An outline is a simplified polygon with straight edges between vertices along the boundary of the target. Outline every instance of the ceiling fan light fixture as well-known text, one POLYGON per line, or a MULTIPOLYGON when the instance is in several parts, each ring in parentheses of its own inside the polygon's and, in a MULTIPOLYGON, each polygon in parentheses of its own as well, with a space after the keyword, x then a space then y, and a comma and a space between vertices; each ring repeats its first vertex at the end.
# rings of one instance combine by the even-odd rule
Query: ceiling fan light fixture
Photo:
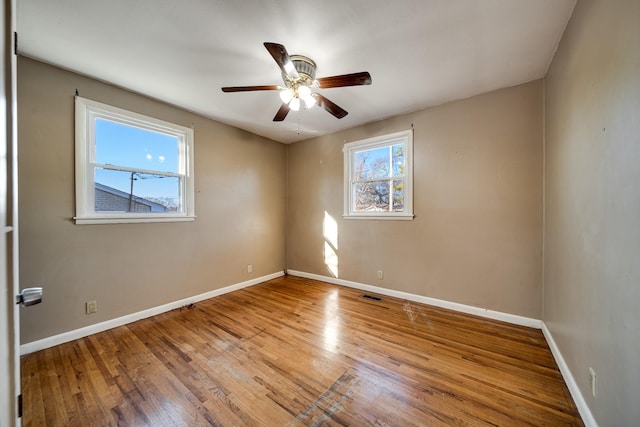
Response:
POLYGON ((286 88, 280 92, 280 97, 283 103, 288 104, 294 97, 294 91, 290 88, 286 88))
POLYGON ((297 97, 295 97, 291 99, 289 103, 289 108, 294 111, 299 111, 300 107, 300 99, 297 97))
POLYGON ((316 99, 310 94, 310 95, 304 98, 303 99, 304 102, 307 109, 309 109, 313 107, 316 103, 316 99))
POLYGON ((298 87, 298 93, 300 98, 304 99, 310 96, 311 95, 311 91, 309 87, 304 85, 302 85, 298 87))
POLYGON ((298 96, 304 103, 307 109, 313 107, 314 104, 315 106, 316 101, 314 97, 312 95, 311 90, 308 86, 304 85, 300 85, 298 88, 297 92, 298 96))

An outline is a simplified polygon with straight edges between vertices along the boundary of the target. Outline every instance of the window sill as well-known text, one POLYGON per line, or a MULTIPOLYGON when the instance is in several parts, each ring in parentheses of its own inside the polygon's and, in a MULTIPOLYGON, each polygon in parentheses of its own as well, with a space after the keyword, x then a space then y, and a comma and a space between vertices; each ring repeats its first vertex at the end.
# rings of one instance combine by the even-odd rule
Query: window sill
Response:
POLYGON ((145 216, 141 217, 137 216, 107 216, 77 217, 73 218, 76 225, 103 224, 113 224, 136 223, 146 223, 169 222, 184 222, 195 221, 196 216, 179 216, 155 215, 153 216, 145 216))
POLYGON ((401 215, 370 215, 354 214, 348 215, 344 214, 342 218, 349 220, 391 220, 412 221, 416 215, 409 214, 401 215))

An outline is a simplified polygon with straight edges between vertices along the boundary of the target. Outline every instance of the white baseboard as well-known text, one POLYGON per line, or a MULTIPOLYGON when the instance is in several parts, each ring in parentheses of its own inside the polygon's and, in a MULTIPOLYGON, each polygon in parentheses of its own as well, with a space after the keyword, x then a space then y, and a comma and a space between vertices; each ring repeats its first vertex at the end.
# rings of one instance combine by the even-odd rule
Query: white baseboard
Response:
POLYGON ((365 284, 336 278, 293 270, 287 270, 288 274, 300 277, 318 280, 334 284, 381 294, 448 309, 514 324, 539 329, 543 328, 541 320, 526 317, 457 303, 395 290, 365 284))
POLYGON ((24 355, 77 339, 130 323, 194 303, 264 282, 284 275, 284 272, 278 272, 264 276, 197 295, 127 315, 49 337, 23 344, 20 347, 20 354, 24 355))
POLYGON ((578 386, 555 341, 548 327, 543 322, 542 331, 566 384, 586 427, 598 427, 597 423, 586 402, 583 395, 578 386))

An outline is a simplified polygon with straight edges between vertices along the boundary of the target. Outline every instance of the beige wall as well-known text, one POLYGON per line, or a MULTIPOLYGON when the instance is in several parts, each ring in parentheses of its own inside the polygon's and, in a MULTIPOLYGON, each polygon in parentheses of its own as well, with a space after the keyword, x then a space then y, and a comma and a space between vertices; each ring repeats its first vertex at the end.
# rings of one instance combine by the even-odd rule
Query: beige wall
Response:
POLYGON ((285 267, 285 212, 286 146, 82 76, 21 57, 18 64, 20 236, 21 286, 43 285, 45 289, 44 303, 22 311, 22 344, 28 342, 280 271, 285 267), (76 89, 84 97, 151 116, 195 129, 196 221, 184 223, 98 225, 74 225, 71 219, 74 215, 74 93, 76 89), (99 313, 92 315, 85 315, 85 301, 96 299, 99 313), (253 274, 247 274, 247 264, 253 264, 253 274))
POLYGON ((546 114, 545 257, 544 318, 598 423, 602 426, 637 426, 640 418, 640 300, 640 1, 618 1, 580 0, 577 5, 545 81, 546 114), (591 396, 588 368, 593 367, 597 374, 597 398, 591 396))
POLYGON ((326 215, 336 221, 338 230, 338 278, 534 318, 541 318, 542 183, 542 82, 536 81, 440 106, 291 145, 288 150, 289 195, 287 237, 288 269, 329 276, 333 275, 324 260, 323 223, 326 215), (408 129, 414 124, 414 207, 416 218, 411 221, 343 220, 343 145, 347 142, 408 129), (377 270, 384 270, 384 280, 377 279, 377 270))

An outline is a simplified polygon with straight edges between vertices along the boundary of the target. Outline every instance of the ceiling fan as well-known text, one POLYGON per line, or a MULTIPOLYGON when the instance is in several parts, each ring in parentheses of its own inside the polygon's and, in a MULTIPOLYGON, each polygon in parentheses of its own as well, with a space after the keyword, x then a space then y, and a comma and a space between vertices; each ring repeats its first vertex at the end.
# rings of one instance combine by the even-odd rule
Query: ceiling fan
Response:
POLYGON ((317 104, 338 119, 345 117, 348 112, 320 94, 311 90, 315 88, 325 89, 339 87, 363 85, 370 85, 372 81, 369 72, 361 72, 321 78, 316 79, 316 63, 308 57, 299 55, 289 55, 285 47, 281 44, 265 42, 264 45, 282 71, 284 86, 271 85, 251 86, 221 87, 223 92, 237 92, 271 90, 280 90, 280 97, 283 103, 272 121, 283 121, 286 117, 290 110, 298 111, 303 103, 307 109, 317 104))

